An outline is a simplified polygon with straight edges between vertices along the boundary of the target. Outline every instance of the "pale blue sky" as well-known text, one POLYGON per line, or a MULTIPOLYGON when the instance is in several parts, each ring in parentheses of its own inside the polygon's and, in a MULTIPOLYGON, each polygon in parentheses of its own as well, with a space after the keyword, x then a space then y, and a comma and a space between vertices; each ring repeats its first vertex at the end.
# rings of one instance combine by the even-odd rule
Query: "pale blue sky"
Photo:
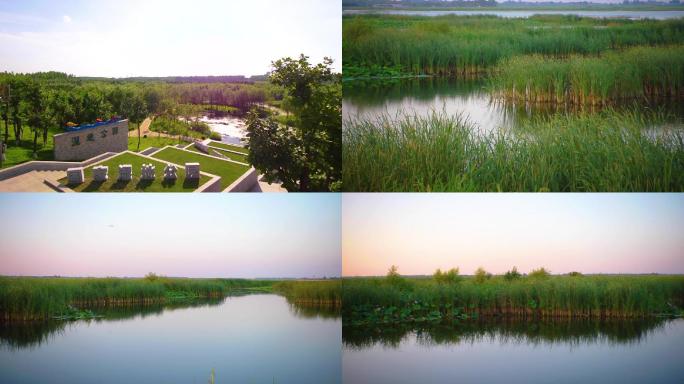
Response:
POLYGON ((555 273, 578 271, 585 273, 684 273, 684 194, 485 194, 344 194, 342 201, 343 257, 342 272, 344 276, 385 274, 390 265, 397 265, 402 274, 431 274, 438 268, 460 267, 461 273, 470 274, 480 266, 493 273, 503 273, 515 265, 524 273, 543 266, 555 273))
POLYGON ((127 77, 132 76, 215 75, 257 75, 269 72, 271 61, 287 56, 296 57, 303 52, 314 62, 320 62, 324 56, 333 57, 335 70, 341 70, 341 0, 246 0, 242 1, 204 0, 185 1, 175 0, 120 0, 116 1, 88 0, 45 1, 27 0, 0 0, 0 71, 29 72, 54 70, 81 76, 127 77))
POLYGON ((204 277, 307 277, 340 276, 341 261, 340 194, 220 194, 201 196, 194 194, 69 194, 60 196, 51 194, 5 194, 0 194, 0 275, 120 276, 141 276, 149 272, 171 276, 204 277))

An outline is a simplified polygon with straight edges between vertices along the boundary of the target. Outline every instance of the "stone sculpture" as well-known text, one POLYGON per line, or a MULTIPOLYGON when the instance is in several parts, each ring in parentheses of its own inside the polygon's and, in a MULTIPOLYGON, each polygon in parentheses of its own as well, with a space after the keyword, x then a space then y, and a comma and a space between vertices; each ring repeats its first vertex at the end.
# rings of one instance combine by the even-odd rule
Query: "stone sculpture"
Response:
POLYGON ((185 168, 186 178, 191 179, 199 179, 200 177, 200 164, 198 163, 185 163, 185 168))
POLYGON ((164 171, 164 179, 167 180, 176 180, 177 178, 177 167, 174 165, 169 164, 165 166, 164 171))
POLYGON ((94 181, 99 182, 103 182, 107 180, 108 178, 108 166, 96 166, 92 168, 93 176, 94 181))
POLYGON ((132 165, 130 164, 122 164, 120 165, 119 166, 119 175, 118 180, 121 181, 128 181, 132 180, 133 175, 132 172, 132 165))
POLYGON ((155 178, 155 166, 152 164, 142 164, 141 171, 141 179, 144 180, 154 180, 155 178))
POLYGON ((71 184, 80 184, 84 182, 84 176, 83 167, 77 167, 73 168, 68 168, 67 171, 67 175, 68 183, 71 184))

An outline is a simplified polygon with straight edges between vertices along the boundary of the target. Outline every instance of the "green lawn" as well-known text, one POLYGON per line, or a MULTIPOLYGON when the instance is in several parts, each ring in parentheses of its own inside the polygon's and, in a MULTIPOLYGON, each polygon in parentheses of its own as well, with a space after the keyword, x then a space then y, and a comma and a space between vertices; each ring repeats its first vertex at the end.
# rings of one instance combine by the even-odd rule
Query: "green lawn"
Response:
MULTIPOLYGON (((109 167, 109 179, 105 182, 96 182, 92 180, 92 166, 88 167, 84 170, 86 181, 79 185, 69 185, 69 188, 79 192, 191 192, 208 181, 211 178, 202 174, 199 181, 186 181, 185 176, 184 168, 182 163, 175 163, 180 165, 177 173, 178 179, 174 182, 167 182, 163 180, 163 170, 166 164, 148 158, 129 153, 125 153, 97 165, 105 165, 109 167), (140 171, 142 163, 153 163, 155 166, 155 173, 156 177, 153 182, 140 180, 140 171), (122 182, 118 181, 118 164, 131 164, 133 168, 133 179, 128 182, 122 182)), ((59 180, 66 185, 66 178, 59 180)))
MULTIPOLYGON (((42 133, 39 133, 36 158, 33 157, 33 133, 29 127, 25 125, 21 138, 20 145, 17 147, 12 127, 10 124, 9 129, 9 138, 7 145, 6 160, 2 162, 2 169, 33 160, 40 160, 45 161, 50 160, 54 160, 53 148, 54 144, 52 136, 57 133, 63 132, 58 129, 50 129, 48 133, 48 139, 46 145, 43 145, 42 137, 42 133)), ((0 138, 4 141, 4 124, 2 124, 0 138)))
POLYGON ((139 152, 151 147, 161 148, 169 145, 173 146, 179 144, 178 139, 174 138, 164 137, 158 137, 155 135, 151 136, 149 134, 147 138, 141 137, 140 142, 140 150, 137 149, 138 145, 138 140, 137 136, 133 136, 128 138, 128 150, 135 152, 139 152))
POLYGON ((234 151, 246 154, 250 153, 248 152, 250 151, 246 148, 238 146, 212 140, 209 145, 211 147, 220 148, 234 151))
POLYGON ((249 162, 246 154, 239 154, 221 149, 213 147, 210 147, 211 150, 214 150, 218 152, 235 161, 237 161, 249 164, 249 162))
MULTIPOLYGON (((232 160, 249 164, 247 157, 247 155, 243 154, 239 154, 218 148, 214 147, 210 147, 210 153, 212 149, 213 150, 218 152, 231 159, 232 160)), ((204 154, 194 146, 190 146, 185 149, 198 153, 204 154)), ((216 156, 215 154, 211 153, 209 154, 216 156)))
POLYGON ((226 188, 246 172, 250 167, 219 159, 193 152, 186 151, 175 148, 166 148, 152 156, 157 158, 177 164, 183 165, 187 162, 196 162, 200 163, 200 170, 202 171, 221 176, 221 189, 226 188))

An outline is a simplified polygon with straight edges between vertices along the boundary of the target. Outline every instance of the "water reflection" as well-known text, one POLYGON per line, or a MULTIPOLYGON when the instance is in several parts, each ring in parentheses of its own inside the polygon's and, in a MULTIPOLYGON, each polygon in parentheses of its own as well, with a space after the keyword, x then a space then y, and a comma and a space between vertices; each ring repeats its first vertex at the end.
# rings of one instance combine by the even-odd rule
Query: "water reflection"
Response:
MULTIPOLYGON (((376 119, 380 116, 387 116, 394 119, 407 115, 428 116, 435 112, 455 116, 460 116, 472 124, 478 133, 484 134, 500 130, 511 130, 539 118, 547 118, 555 114, 594 113, 600 112, 602 108, 595 106, 575 106, 571 105, 508 103, 492 98, 486 88, 486 80, 478 79, 453 79, 437 77, 425 77, 423 78, 376 80, 356 80, 344 82, 343 121, 347 122, 351 119, 376 119)), ((681 130, 681 121, 684 117, 684 104, 675 99, 655 104, 638 101, 625 102, 612 108, 618 111, 626 111, 647 117, 656 114, 660 114, 670 127, 681 130)), ((647 125, 650 130, 659 128, 647 125)))
POLYGON ((419 382, 442 383, 605 383, 684 383, 684 367, 681 363, 681 357, 684 353, 684 319, 670 320, 620 321, 532 321, 492 320, 414 327, 409 326, 365 328, 347 327, 343 329, 342 368, 345 382, 362 383, 414 383, 419 382))
POLYGON ((565 344, 574 345, 596 343, 621 344, 637 344, 643 340, 651 333, 663 327, 667 320, 657 319, 623 320, 619 321, 609 320, 539 320, 509 319, 482 319, 477 320, 421 325, 400 324, 389 326, 371 327, 347 326, 343 327, 343 340, 345 348, 362 349, 377 345, 394 348, 399 347, 403 341, 413 337, 418 344, 425 346, 481 342, 514 343, 535 345, 544 344, 565 344))
MULTIPOLYGON (((36 348, 51 341, 53 337, 61 335, 72 327, 86 324, 91 325, 140 319, 162 315, 176 310, 185 309, 220 306, 228 300, 255 294, 244 292, 234 292, 224 298, 211 298, 184 300, 179 300, 161 304, 103 306, 90 308, 97 314, 101 316, 93 319, 73 321, 43 321, 0 324, 0 348, 6 348, 10 350, 36 348)), ((338 308, 327 306, 319 306, 303 305, 292 302, 288 302, 290 314, 303 319, 328 319, 339 320, 341 316, 338 308)))

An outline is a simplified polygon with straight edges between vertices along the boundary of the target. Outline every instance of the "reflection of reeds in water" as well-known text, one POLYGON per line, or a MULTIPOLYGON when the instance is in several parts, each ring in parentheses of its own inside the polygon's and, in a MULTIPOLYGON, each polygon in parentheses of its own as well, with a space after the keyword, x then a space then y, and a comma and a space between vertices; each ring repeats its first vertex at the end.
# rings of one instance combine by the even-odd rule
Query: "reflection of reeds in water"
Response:
POLYGON ((481 318, 483 319, 422 325, 406 324, 375 326, 343 326, 343 342, 346 348, 355 349, 363 349, 378 345, 389 347, 397 347, 409 338, 415 337, 417 343, 425 346, 446 345, 457 345, 463 343, 472 343, 488 341, 504 344, 522 344, 535 345, 561 344, 577 346, 583 344, 600 343, 613 345, 622 344, 637 344, 643 341, 648 335, 661 329, 670 321, 683 321, 681 320, 647 319, 633 320, 608 320, 592 319, 576 320, 566 319, 530 320, 507 318, 481 318))
MULTIPOLYGON (((155 303, 147 305, 133 304, 122 306, 115 306, 109 305, 92 307, 92 310, 102 317, 80 321, 79 322, 97 323, 141 319, 151 316, 156 316, 166 312, 182 309, 215 306, 223 303, 224 298, 211 298, 180 301, 172 301, 165 303, 155 303)), ((70 322, 50 320, 46 321, 29 321, 6 323, 0 323, 0 344, 14 349, 34 348, 48 342, 54 335, 58 335, 74 323, 70 322)))

